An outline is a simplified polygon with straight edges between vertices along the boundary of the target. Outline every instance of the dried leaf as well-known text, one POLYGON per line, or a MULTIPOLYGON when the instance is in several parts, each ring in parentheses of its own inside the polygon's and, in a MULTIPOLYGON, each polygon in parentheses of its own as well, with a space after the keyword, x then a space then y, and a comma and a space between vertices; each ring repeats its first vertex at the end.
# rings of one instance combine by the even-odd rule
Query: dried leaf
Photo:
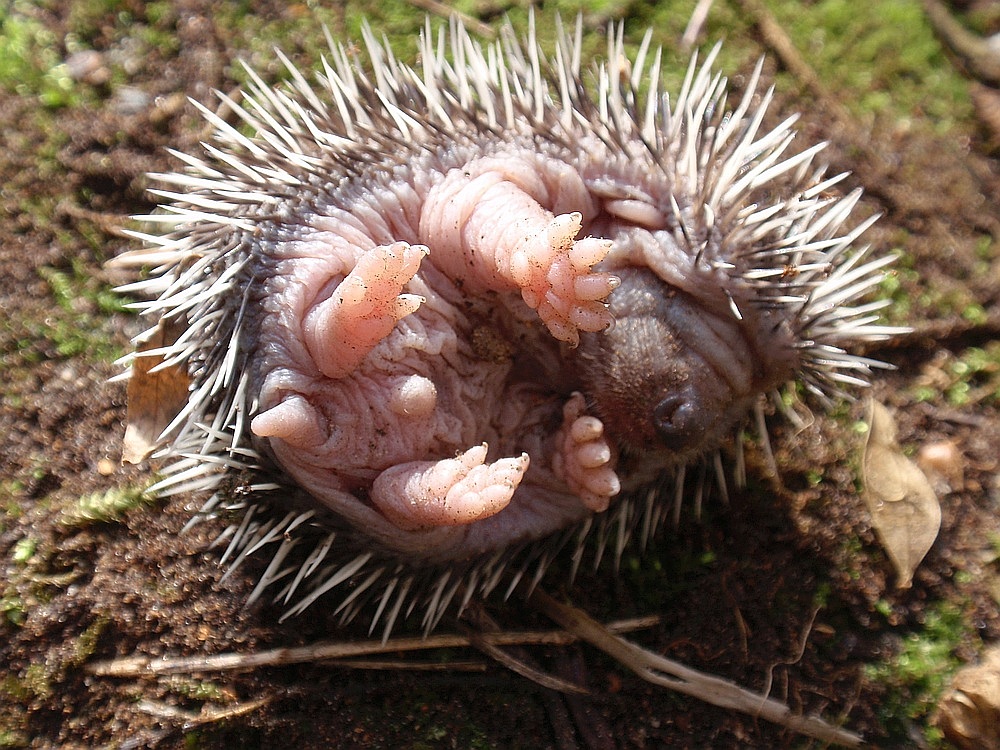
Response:
POLYGON ((153 335, 137 347, 137 355, 133 362, 127 390, 128 405, 126 430, 123 446, 123 462, 138 463, 144 460, 160 445, 163 431, 183 407, 187 400, 190 378, 185 368, 174 366, 150 372, 164 361, 162 356, 137 356, 142 352, 168 346, 174 342, 181 328, 161 320, 153 335))
POLYGON ((883 546, 893 563, 898 575, 898 588, 909 588, 913 573, 932 545, 940 529, 941 511, 936 495, 923 472, 901 452, 897 442, 897 430, 894 420, 886 408, 872 400, 869 404, 869 432, 862 465, 862 478, 865 487, 864 499, 872 517, 872 524, 883 546))
POLYGON ((1000 648, 994 647, 984 658, 980 665, 965 668, 956 674, 949 689, 940 701, 935 722, 941 729, 949 741, 962 750, 1000 750, 1000 648))

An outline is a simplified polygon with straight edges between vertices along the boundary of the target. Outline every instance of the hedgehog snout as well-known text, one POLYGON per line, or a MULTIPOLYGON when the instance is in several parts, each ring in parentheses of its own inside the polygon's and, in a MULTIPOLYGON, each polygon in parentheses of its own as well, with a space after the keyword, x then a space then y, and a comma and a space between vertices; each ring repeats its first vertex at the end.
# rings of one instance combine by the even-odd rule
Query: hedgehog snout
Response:
POLYGON ((771 336, 766 347, 759 341, 761 324, 750 314, 739 320, 726 305, 711 305, 662 281, 648 269, 631 268, 618 271, 623 282, 611 297, 610 306, 617 323, 613 330, 585 338, 578 359, 585 391, 608 430, 623 449, 636 454, 658 453, 665 463, 681 463, 719 445, 752 408, 757 397, 794 375, 794 352, 784 335, 771 336))
POLYGON ((656 405, 652 414, 654 425, 660 440, 667 449, 682 450, 691 443, 704 428, 698 413, 697 396, 687 388, 683 388, 681 393, 671 393, 656 405))

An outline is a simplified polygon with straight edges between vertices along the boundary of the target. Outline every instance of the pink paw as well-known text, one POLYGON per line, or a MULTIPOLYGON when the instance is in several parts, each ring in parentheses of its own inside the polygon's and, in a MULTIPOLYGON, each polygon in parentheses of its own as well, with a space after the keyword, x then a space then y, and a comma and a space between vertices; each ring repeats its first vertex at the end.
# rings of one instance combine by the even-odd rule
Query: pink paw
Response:
POLYGON ((580 498, 586 507, 596 513, 608 509, 610 498, 620 492, 620 483, 614 468, 614 453, 609 442, 604 438, 603 425, 600 420, 585 413, 585 400, 579 392, 574 392, 563 408, 564 422, 557 434, 556 454, 553 461, 553 470, 580 498))
POLYGON ((377 477, 372 485, 371 500, 387 519, 402 529, 411 530, 470 524, 496 514, 508 505, 528 466, 528 454, 484 464, 488 447, 484 444, 472 448, 454 458, 437 461, 418 461, 391 467, 377 477))
POLYGON ((601 331, 612 325, 613 319, 602 301, 620 284, 618 277, 608 273, 592 272, 591 267, 602 260, 611 249, 611 241, 594 238, 574 239, 582 227, 582 214, 576 212, 556 216, 542 233, 527 240, 511 257, 511 277, 521 290, 524 301, 535 310, 553 336, 574 346, 579 342, 579 331, 601 331))
POLYGON ((415 275, 427 251, 426 247, 397 242, 366 251, 349 274, 339 284, 329 298, 316 305, 308 315, 304 327, 306 344, 321 372, 329 378, 344 377, 354 371, 368 353, 391 332, 398 321, 417 310, 423 300, 421 296, 401 293, 403 288, 415 275))

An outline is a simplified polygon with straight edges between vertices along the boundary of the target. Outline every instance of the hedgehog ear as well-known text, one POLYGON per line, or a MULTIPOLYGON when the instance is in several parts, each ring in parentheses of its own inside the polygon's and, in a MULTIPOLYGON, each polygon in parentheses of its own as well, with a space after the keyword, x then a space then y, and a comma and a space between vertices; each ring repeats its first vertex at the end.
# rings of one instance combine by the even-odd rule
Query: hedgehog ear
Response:
POLYGON ((690 446, 695 439, 705 431, 704 413, 699 409, 689 389, 685 387, 677 393, 672 393, 659 402, 653 410, 653 420, 654 426, 661 440, 668 449, 681 451, 690 446))

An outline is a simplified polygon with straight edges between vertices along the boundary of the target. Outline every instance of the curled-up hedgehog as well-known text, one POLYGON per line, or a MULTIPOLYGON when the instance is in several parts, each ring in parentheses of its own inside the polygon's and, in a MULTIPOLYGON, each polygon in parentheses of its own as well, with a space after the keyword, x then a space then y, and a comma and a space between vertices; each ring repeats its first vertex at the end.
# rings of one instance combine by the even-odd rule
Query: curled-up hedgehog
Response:
POLYGON ((253 72, 241 102, 219 93, 225 115, 198 105, 216 133, 198 154, 176 153, 185 169, 156 176, 163 211, 145 218, 167 227, 165 234, 140 234, 150 247, 125 254, 118 263, 153 269, 127 291, 147 299, 137 307, 154 321, 132 370, 135 379, 174 369, 188 380, 182 403, 155 441, 164 472, 154 491, 210 493, 204 512, 237 514, 226 536, 232 565, 270 545, 273 555, 254 596, 271 587, 297 613, 328 592, 342 591, 339 610, 346 621, 366 607, 387 628, 416 608, 430 629, 447 609, 526 575, 540 577, 560 549, 579 562, 584 539, 646 535, 664 515, 687 466, 713 457, 773 391, 795 379, 823 403, 864 382, 879 363, 851 353, 851 348, 893 334, 877 322, 880 303, 866 300, 890 261, 853 244, 872 221, 848 225, 859 191, 840 196, 815 159, 822 146, 792 151, 794 116, 769 131, 761 127, 772 94, 758 92, 759 64, 734 107, 712 60, 693 61, 673 102, 659 84, 660 57, 647 34, 634 57, 627 56, 621 27, 609 34, 608 62, 583 72, 580 21, 573 32, 560 31, 552 54, 543 53, 531 29, 522 43, 508 27, 495 45, 481 46, 458 21, 420 36, 420 67, 409 68, 367 30, 363 55, 331 41, 331 55, 311 82, 287 60, 288 82, 273 88, 253 72))

